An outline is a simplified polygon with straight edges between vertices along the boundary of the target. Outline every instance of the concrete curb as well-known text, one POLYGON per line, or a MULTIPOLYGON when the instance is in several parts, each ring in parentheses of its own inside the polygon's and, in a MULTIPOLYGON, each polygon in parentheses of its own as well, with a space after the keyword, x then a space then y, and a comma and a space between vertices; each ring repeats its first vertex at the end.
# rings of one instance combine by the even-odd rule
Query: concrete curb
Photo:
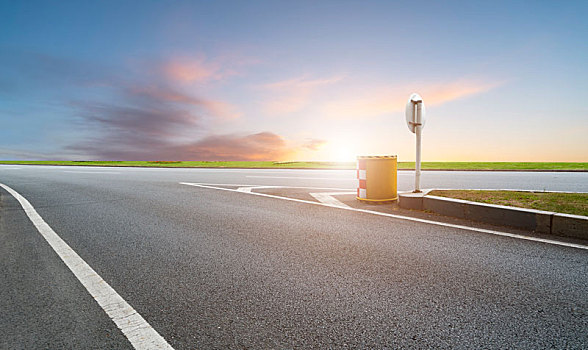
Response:
POLYGON ((487 223, 497 225, 509 226, 533 231, 541 233, 588 240, 588 217, 584 216, 574 215, 530 209, 488 204, 444 197, 432 196, 427 194, 432 190, 428 190, 421 193, 399 193, 399 206, 406 209, 425 210, 447 216, 487 223))

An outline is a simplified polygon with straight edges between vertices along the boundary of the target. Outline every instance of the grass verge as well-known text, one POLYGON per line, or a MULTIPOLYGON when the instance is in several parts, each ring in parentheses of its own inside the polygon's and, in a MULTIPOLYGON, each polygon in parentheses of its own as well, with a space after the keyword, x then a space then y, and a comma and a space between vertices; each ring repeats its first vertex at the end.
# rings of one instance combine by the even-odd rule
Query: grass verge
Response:
MULTIPOLYGON (((516 170, 522 171, 529 170, 556 171, 588 171, 588 163, 576 162, 575 163, 569 162, 423 162, 421 165, 422 169, 437 170, 505 170, 509 171, 516 170)), ((398 168, 414 169, 415 163, 413 162, 398 162, 398 168)))
POLYGON ((0 164, 31 165, 64 165, 87 166, 102 166, 155 167, 166 167, 170 168, 179 167, 208 168, 303 168, 345 169, 355 169, 355 163, 351 162, 345 162, 341 163, 333 162, 285 162, 263 161, 0 161, 0 164))
POLYGON ((587 216, 588 216, 588 193, 563 193, 541 192, 501 191, 475 190, 436 190, 429 193, 431 195, 454 198, 458 199, 493 204, 533 209, 587 216))
MULTIPOLYGON (((343 169, 355 169, 355 162, 285 162, 263 161, 0 161, 0 164, 50 165, 75 165, 98 166, 126 166, 149 167, 195 167, 214 168, 218 167, 227 168, 281 168, 290 169, 294 168, 343 169)), ((422 162, 422 170, 467 170, 494 171, 498 170, 515 171, 588 171, 588 163, 539 162, 422 162)), ((414 162, 398 162, 398 169, 405 170, 414 170, 414 162)))

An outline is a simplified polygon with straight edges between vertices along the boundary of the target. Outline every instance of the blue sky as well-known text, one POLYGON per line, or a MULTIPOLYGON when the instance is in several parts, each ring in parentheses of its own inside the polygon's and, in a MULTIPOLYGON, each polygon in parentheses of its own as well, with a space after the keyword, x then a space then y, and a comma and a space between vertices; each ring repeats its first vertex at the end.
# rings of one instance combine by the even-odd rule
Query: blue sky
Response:
POLYGON ((352 160, 355 155, 398 154, 400 160, 414 160, 414 135, 407 130, 403 114, 404 104, 411 92, 420 92, 427 106, 427 125, 423 132, 423 159, 473 161, 588 161, 588 68, 588 24, 586 2, 525 2, 473 1, 463 2, 319 1, 234 1, 102 1, 98 2, 0 1, 0 147, 0 159, 209 160, 352 160))

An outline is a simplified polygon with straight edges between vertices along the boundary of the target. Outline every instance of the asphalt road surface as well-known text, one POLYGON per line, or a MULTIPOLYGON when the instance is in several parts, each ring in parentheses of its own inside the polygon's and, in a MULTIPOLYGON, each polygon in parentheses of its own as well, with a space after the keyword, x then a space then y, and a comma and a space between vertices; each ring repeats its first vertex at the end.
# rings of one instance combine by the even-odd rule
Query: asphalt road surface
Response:
MULTIPOLYGON (((175 349, 286 349, 509 348, 526 349, 555 348, 588 349, 588 250, 537 242, 305 203, 223 190, 183 185, 179 182, 241 186, 254 185, 355 189, 354 171, 193 169, 166 169, 0 166, 0 221, 0 311, 0 349, 74 348, 95 349, 148 348, 158 344, 153 333, 175 349), (71 250, 53 249, 51 231, 68 244, 71 250), (101 294, 106 285, 128 305, 101 294), (33 206, 26 210, 8 188, 23 196, 33 206), (124 317, 116 317, 117 309, 127 312, 124 317), (36 212, 46 225, 35 219, 36 212)), ((588 173, 423 172, 422 188, 509 188, 588 192, 588 173)), ((399 190, 411 190, 412 172, 399 172, 399 190)))

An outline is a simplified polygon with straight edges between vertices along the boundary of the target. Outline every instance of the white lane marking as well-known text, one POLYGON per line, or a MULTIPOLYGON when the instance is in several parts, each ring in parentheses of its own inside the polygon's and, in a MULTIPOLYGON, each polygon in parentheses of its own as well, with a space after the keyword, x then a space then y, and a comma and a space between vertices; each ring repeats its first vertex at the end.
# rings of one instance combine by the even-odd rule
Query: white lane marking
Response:
POLYGON ((101 171, 64 171, 62 172, 69 173, 76 173, 93 174, 120 174, 119 172, 101 171))
MULTIPOLYGON (((506 237, 507 237, 544 243, 555 245, 575 248, 588 250, 588 246, 579 244, 564 242, 548 239, 527 236, 505 232, 453 224, 429 220, 386 213, 350 207, 336 207, 341 209, 365 213, 416 222, 471 231, 491 234, 506 237)), ((299 199, 278 196, 255 192, 247 192, 248 194, 291 201, 322 206, 333 207, 333 206, 318 202, 310 201, 299 199)), ((205 184, 180 182, 180 184, 204 188, 235 192, 239 192, 238 190, 218 187, 205 184)))
POLYGON ((318 177, 300 177, 272 176, 260 176, 252 175, 250 176, 245 176, 248 178, 262 178, 283 179, 294 179, 315 180, 326 180, 347 181, 353 181, 357 179, 355 177, 347 178, 340 178, 324 177, 326 178, 318 177))
POLYGON ((135 349, 173 349, 161 335, 157 333, 145 319, 135 310, 106 282, 64 241, 59 237, 37 212, 27 199, 8 186, 0 183, 0 186, 10 193, 20 204, 27 215, 39 232, 81 283, 127 338, 135 349))
POLYGON ((342 207, 349 207, 349 206, 341 202, 332 196, 339 195, 356 194, 356 192, 320 192, 318 193, 309 193, 309 194, 320 202, 331 206, 342 207))
POLYGON ((277 188, 281 188, 284 186, 245 186, 237 188, 237 191, 244 192, 250 192, 254 189, 262 189, 277 188))
POLYGON ((301 189, 311 189, 324 190, 347 191, 351 191, 354 189, 344 188, 319 187, 296 186, 286 186, 278 185, 272 186, 262 185, 240 184, 206 184, 209 186, 232 186, 243 187, 266 188, 278 188, 301 189))

